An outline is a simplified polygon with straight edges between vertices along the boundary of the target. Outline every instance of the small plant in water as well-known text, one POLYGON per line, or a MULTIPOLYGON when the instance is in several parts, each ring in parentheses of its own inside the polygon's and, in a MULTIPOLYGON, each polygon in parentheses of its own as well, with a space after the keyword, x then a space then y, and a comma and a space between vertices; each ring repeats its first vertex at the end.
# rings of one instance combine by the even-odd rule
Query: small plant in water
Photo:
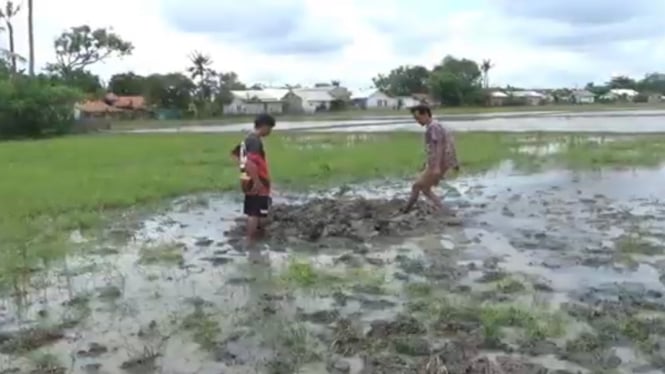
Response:
POLYGON ((140 254, 140 263, 148 265, 154 265, 159 264, 163 265, 182 264, 184 261, 182 254, 183 248, 183 244, 170 243, 172 244, 166 244, 155 246, 142 248, 140 254))
POLYGON ((522 292, 526 290, 526 286, 523 283, 516 279, 508 277, 497 282, 497 290, 503 293, 509 294, 522 292))
POLYGON ((219 323, 213 319, 213 315, 205 313, 200 307, 197 307, 194 312, 187 316, 182 323, 182 327, 192 333, 193 340, 204 349, 211 350, 216 346, 218 338, 222 332, 219 323))

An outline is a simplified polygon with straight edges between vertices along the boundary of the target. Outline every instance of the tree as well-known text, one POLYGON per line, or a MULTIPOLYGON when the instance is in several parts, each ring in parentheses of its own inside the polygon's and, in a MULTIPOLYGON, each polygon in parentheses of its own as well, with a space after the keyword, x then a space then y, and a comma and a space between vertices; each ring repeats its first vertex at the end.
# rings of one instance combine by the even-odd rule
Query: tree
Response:
POLYGON ((223 73, 219 74, 219 92, 217 93, 216 100, 218 104, 222 106, 230 103, 233 99, 231 92, 233 90, 244 90, 247 88, 246 85, 239 81, 238 75, 234 72, 227 73, 223 73))
POLYGON ((470 104, 478 104, 482 102, 482 95, 481 80, 482 74, 478 65, 475 61, 463 58, 461 60, 451 56, 446 56, 443 60, 441 64, 436 66, 432 71, 429 82, 430 90, 433 96, 439 99, 444 103, 455 106, 470 104))
POLYGON ((195 50, 189 57, 192 65, 186 69, 190 74, 191 79, 197 83, 197 114, 207 110, 211 104, 211 100, 215 95, 216 83, 215 78, 217 74, 211 67, 213 62, 209 56, 195 50))
POLYGON ((125 41, 118 35, 104 28, 91 29, 87 24, 81 26, 73 27, 63 33, 55 40, 54 44, 57 63, 48 65, 48 70, 64 75, 76 70, 82 70, 98 62, 103 61, 115 55, 119 57, 130 55, 134 48, 131 42, 125 41))
POLYGON ((610 89, 637 89, 637 82, 633 79, 629 77, 625 76, 617 76, 613 77, 607 85, 608 85, 610 89))
POLYGON ((372 80, 376 88, 394 96, 408 96, 415 93, 424 93, 428 92, 428 88, 427 83, 430 76, 428 69, 422 66, 401 66, 389 72, 388 76, 380 74, 372 80))
POLYGON ((134 74, 133 72, 114 74, 110 79, 108 85, 108 90, 117 95, 135 96, 144 94, 146 87, 146 78, 140 75, 134 74))
POLYGON ((646 74, 644 78, 637 83, 638 88, 642 91, 646 91, 652 93, 658 93, 662 95, 665 94, 665 74, 656 72, 646 74))
POLYGON ((34 34, 33 11, 33 0, 28 0, 28 28, 29 50, 29 72, 30 76, 34 76, 35 72, 35 65, 34 42, 34 34))
POLYGON ((64 85, 78 89, 82 93, 95 97, 99 95, 104 91, 102 82, 98 76, 86 70, 78 69, 73 71, 72 71, 65 75, 52 74, 48 77, 54 84, 64 85))
POLYGON ((482 61, 480 68, 482 72, 483 76, 483 85, 485 89, 488 89, 490 84, 489 77, 489 72, 494 66, 490 59, 486 59, 482 61))
POLYGON ((192 100, 192 92, 195 90, 196 86, 188 76, 178 73, 163 74, 154 74, 145 78, 145 95, 148 102, 159 107, 169 109, 187 110, 192 100))
POLYGON ((21 10, 21 5, 15 6, 12 1, 7 1, 4 9, 0 9, 0 16, 5 22, 7 28, 9 40, 9 48, 12 72, 15 74, 17 71, 17 57, 15 49, 14 36, 14 30, 12 20, 13 17, 21 10))

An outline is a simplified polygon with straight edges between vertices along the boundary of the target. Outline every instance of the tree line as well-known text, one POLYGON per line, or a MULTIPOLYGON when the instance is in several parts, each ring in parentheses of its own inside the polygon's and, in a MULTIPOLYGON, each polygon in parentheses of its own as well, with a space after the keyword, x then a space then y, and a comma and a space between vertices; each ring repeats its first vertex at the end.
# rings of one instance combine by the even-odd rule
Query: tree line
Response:
MULTIPOLYGON (((519 89, 513 86, 499 87, 490 86, 489 74, 494 66, 491 60, 487 59, 480 62, 465 58, 457 58, 453 56, 446 56, 442 61, 431 69, 418 65, 405 65, 392 69, 389 73, 377 75, 373 80, 375 87, 393 96, 407 96, 417 93, 426 93, 448 106, 479 105, 486 103, 489 92, 496 89, 514 91, 519 89)), ((632 89, 638 91, 645 97, 651 94, 665 95, 665 74, 654 72, 645 75, 641 80, 625 76, 617 76, 604 83, 598 84, 591 82, 586 85, 585 89, 598 96, 604 95, 612 89, 632 89)), ((556 92, 569 94, 574 89, 568 88, 552 90, 556 92)))

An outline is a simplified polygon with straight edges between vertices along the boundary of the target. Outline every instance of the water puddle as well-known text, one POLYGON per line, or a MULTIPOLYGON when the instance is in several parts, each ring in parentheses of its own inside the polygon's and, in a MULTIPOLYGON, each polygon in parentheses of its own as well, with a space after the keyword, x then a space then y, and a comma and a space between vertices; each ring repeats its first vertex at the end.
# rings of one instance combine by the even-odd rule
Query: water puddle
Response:
MULTIPOLYGON (((323 372, 359 372, 379 369, 387 373, 404 373, 425 367, 467 368, 471 372, 482 365, 498 365, 508 373, 529 365, 573 372, 587 372, 594 366, 628 372, 635 369, 655 372, 665 356, 657 347, 665 333, 660 317, 644 317, 665 309, 665 288, 660 280, 665 272, 665 207, 661 200, 665 169, 587 173, 554 170, 532 175, 521 174, 507 166, 479 176, 456 179, 445 185, 447 203, 456 210, 463 224, 409 239, 352 245, 340 244, 304 249, 291 245, 266 248, 257 260, 230 242, 227 234, 241 214, 238 197, 214 195, 182 198, 173 202, 167 210, 140 219, 139 229, 129 233, 130 241, 121 247, 73 232, 72 241, 82 252, 18 285, 0 303, 0 364, 24 372, 60 367, 74 373, 105 372, 154 372, 167 367, 172 373, 323 372), (471 343, 478 332, 485 336, 480 343, 471 343), (617 331, 599 323, 613 320, 617 331), (475 355, 459 357, 462 347, 475 355), (522 319, 508 318, 518 312, 522 319), (450 296, 459 301, 445 303, 450 296)), ((275 203, 331 197, 385 199, 405 196, 409 185, 403 181, 380 182, 330 191, 312 191, 311 195, 284 196, 275 203)))

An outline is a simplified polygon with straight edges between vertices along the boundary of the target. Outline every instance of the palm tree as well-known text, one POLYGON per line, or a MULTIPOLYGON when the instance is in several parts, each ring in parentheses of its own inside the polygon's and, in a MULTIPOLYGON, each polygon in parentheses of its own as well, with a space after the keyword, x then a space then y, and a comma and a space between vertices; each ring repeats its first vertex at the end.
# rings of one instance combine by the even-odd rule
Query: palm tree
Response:
POLYGON ((34 52, 34 35, 33 12, 33 0, 28 0, 27 6, 28 8, 28 26, 29 48, 29 72, 30 76, 34 76, 35 59, 34 52))
POLYGON ((207 55, 205 55, 200 52, 194 51, 196 52, 191 53, 189 57, 190 61, 193 65, 186 69, 190 74, 191 78, 195 80, 198 78, 200 81, 203 80, 211 75, 214 75, 214 71, 210 67, 212 64, 212 59, 207 55))
POLYGON ((485 59, 484 61, 483 59, 481 66, 481 70, 483 74, 483 84, 485 89, 489 89, 489 72, 494 66, 491 60, 487 59, 485 59))
POLYGON ((12 1, 7 1, 4 10, 0 8, 0 18, 4 19, 6 24, 9 38, 9 48, 11 63, 12 73, 16 74, 17 70, 17 62, 18 56, 15 51, 14 38, 14 31, 12 22, 12 18, 20 11, 21 5, 15 6, 12 1))
POLYGON ((186 69, 193 80, 198 82, 198 103, 201 107, 201 110, 204 110, 205 106, 209 105, 209 101, 214 95, 214 89, 215 83, 213 79, 217 76, 217 73, 210 67, 213 63, 211 58, 209 56, 197 51, 190 54, 189 58, 192 65, 186 69))

